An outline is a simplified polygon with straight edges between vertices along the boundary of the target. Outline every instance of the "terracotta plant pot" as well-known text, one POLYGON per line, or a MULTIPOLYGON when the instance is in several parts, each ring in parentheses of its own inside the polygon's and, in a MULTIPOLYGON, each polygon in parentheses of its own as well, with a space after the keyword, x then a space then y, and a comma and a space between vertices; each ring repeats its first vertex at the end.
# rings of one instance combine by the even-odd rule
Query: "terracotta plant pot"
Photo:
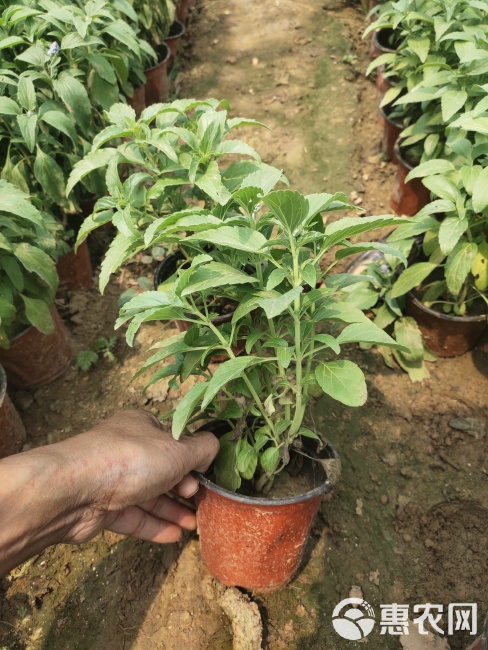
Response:
MULTIPOLYGON (((237 586, 256 591, 272 591, 283 587, 292 579, 300 564, 314 518, 319 508, 323 495, 331 490, 333 486, 321 464, 304 456, 303 475, 307 475, 312 489, 303 494, 286 498, 264 498, 243 496, 221 488, 201 474, 194 472, 200 483, 200 488, 196 495, 198 527, 202 557, 208 569, 219 581, 228 586, 237 586)), ((213 431, 218 437, 230 430, 227 422, 214 422, 203 426, 205 430, 213 431)), ((329 444, 326 448, 328 458, 339 459, 336 452, 329 444)))
POLYGON ((395 145, 404 127, 402 123, 396 121, 389 117, 388 112, 388 108, 379 107, 380 121, 383 127, 383 136, 381 146, 381 151, 390 157, 391 162, 396 163, 398 162, 395 152, 395 145))
POLYGON ((441 313, 423 304, 420 300, 410 293, 407 300, 406 314, 414 318, 420 328, 425 345, 436 354, 441 357, 453 357, 460 356, 473 349, 487 328, 487 315, 459 317, 441 313))
POLYGON ((0 458, 17 453, 21 449, 26 437, 25 429, 19 414, 18 414, 7 393, 7 378, 4 369, 0 365, 0 458))
POLYGON ((381 66, 378 71, 375 84, 379 92, 383 95, 390 89, 395 87, 398 83, 398 78, 394 77, 384 77, 384 66, 381 66))
POLYGON ((184 25, 180 20, 176 20, 171 24, 169 36, 164 39, 164 41, 169 48, 171 52, 170 57, 168 63, 168 70, 170 70, 176 58, 181 37, 182 37, 186 30, 184 25))
POLYGON ((170 50, 166 43, 162 43, 154 48, 158 55, 158 63, 144 72, 146 79, 145 102, 146 106, 164 101, 167 99, 169 91, 169 85, 167 71, 167 66, 170 55, 170 50))
POLYGON ((146 89, 145 84, 135 89, 132 97, 127 97, 127 102, 135 111, 137 120, 146 106, 146 89))
POLYGON ((417 178, 405 183, 405 178, 414 166, 407 161, 397 143, 394 148, 394 154, 397 160, 398 165, 393 187, 390 197, 390 207, 396 214, 406 216, 414 216, 422 208, 430 202, 430 192, 423 184, 421 180, 417 178))
POLYGON ((87 243, 87 239, 84 239, 78 248, 76 254, 73 248, 57 260, 56 266, 61 286, 70 291, 90 287, 92 282, 93 272, 89 251, 87 243))
POLYGON ((30 390, 48 384, 62 375, 67 369, 71 360, 71 345, 69 335, 55 307, 51 311, 55 325, 55 332, 47 337, 34 327, 30 327, 13 339, 8 350, 0 349, 0 363, 5 369, 11 387, 30 390))
POLYGON ((394 47, 392 47, 390 43, 390 39, 393 34, 393 29, 389 28, 383 28, 373 32, 370 54, 373 59, 379 56, 384 53, 392 53, 396 51, 394 47))
POLYGON ((177 7, 176 12, 176 18, 185 25, 187 20, 189 7, 195 3, 188 0, 180 0, 177 7))
MULTIPOLYGON (((184 257, 181 252, 177 251, 173 254, 167 255, 156 270, 154 278, 154 287, 156 291, 160 284, 170 277, 175 273, 184 257)), ((212 318, 211 321, 214 326, 218 327, 231 321, 234 314, 234 310, 226 314, 212 318)), ((180 333, 188 331, 192 324, 186 321, 178 320, 173 320, 180 333)), ((245 347, 245 340, 237 340, 237 345, 232 348, 235 355, 241 354, 245 347)), ((228 355, 224 354, 216 354, 211 356, 211 361, 215 363, 220 363, 229 359, 228 355)))

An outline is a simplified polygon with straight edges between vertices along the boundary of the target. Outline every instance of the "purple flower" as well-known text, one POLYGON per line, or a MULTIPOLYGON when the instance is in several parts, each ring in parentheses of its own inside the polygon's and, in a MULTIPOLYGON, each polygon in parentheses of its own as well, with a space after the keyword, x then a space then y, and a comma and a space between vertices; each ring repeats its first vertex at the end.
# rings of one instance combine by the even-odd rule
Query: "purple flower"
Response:
POLYGON ((60 53, 60 47, 58 43, 57 42, 53 42, 50 46, 48 50, 48 54, 50 58, 60 53))

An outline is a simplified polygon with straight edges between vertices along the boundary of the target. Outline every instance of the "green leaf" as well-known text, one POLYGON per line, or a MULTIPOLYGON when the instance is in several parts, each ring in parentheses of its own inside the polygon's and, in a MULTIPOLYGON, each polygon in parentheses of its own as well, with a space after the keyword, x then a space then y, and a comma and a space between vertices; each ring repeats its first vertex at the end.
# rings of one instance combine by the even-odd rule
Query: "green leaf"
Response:
POLYGON ((263 198, 263 202, 267 205, 271 212, 284 228, 290 232, 294 232, 303 222, 307 217, 309 209, 309 204, 305 197, 298 192, 290 190, 281 190, 272 192, 263 198))
POLYGON ((90 350, 83 350, 78 353, 76 360, 76 366, 83 371, 88 371, 92 365, 94 365, 98 362, 99 358, 97 353, 90 350))
POLYGON ((484 241, 478 245, 478 251, 473 263, 471 271, 475 279, 475 287, 481 291, 485 291, 488 287, 488 243, 484 241))
POLYGON ((444 255, 448 255, 453 249, 458 242, 460 238, 468 228, 469 224, 466 219, 461 219, 457 217, 447 217, 441 222, 438 235, 438 239, 441 251, 444 255))
POLYGON ((69 111, 74 117, 79 126, 86 132, 89 130, 92 117, 92 107, 86 89, 80 81, 66 72, 62 72, 58 79, 53 79, 53 85, 55 91, 64 103, 69 111))
POLYGON ((272 290, 282 282, 288 275, 288 271, 285 269, 275 268, 270 274, 267 281, 266 288, 268 291, 272 290))
POLYGON ((36 143, 36 138, 37 124, 38 118, 37 114, 33 114, 29 116, 23 115, 17 115, 17 121, 23 137, 29 150, 31 153, 34 151, 36 143))
POLYGON ((17 97, 20 104, 24 109, 28 111, 32 111, 36 109, 37 105, 36 94, 35 88, 31 78, 27 76, 21 76, 19 80, 17 92, 17 97))
POLYGON ((106 148, 95 152, 91 152, 85 156, 86 157, 75 164, 68 180, 66 187, 66 195, 68 196, 75 185, 94 170, 106 167, 112 158, 118 154, 117 149, 113 148, 106 148))
POLYGON ((450 161, 443 159, 433 159, 420 164, 413 168, 407 176, 405 180, 407 182, 413 179, 439 174, 443 174, 447 172, 452 171, 456 168, 454 166, 450 161))
POLYGON ((422 38, 414 39, 408 39, 407 43, 410 48, 419 58, 422 63, 425 63, 430 49, 430 40, 427 36, 422 38))
POLYGON ((454 115, 456 113, 462 109, 468 98, 467 92, 463 90, 448 90, 443 94, 441 98, 442 116, 445 123, 447 124, 454 115))
POLYGON ((477 212, 482 212, 488 205, 488 167, 485 167, 480 173, 477 178, 474 184, 472 197, 473 209, 477 212))
POLYGON ((330 348, 337 354, 341 352, 340 346, 335 337, 328 334, 318 334, 313 337, 315 341, 326 345, 330 348))
POLYGON ((70 138, 74 145, 76 146, 78 142, 78 138, 75 126, 71 118, 66 114, 61 111, 55 110, 47 111, 41 115, 39 119, 63 133, 70 138))
POLYGON ((264 310, 268 318, 273 318, 281 314, 302 292, 303 288, 300 286, 292 289, 282 294, 280 294, 276 297, 263 299, 259 301, 258 305, 264 310))
POLYGON ((248 441, 242 438, 237 457, 237 468, 243 478, 249 480, 253 478, 258 462, 258 454, 254 447, 250 445, 248 441))
POLYGON ((286 370, 290 364, 292 357, 293 353, 293 349, 288 347, 284 348, 280 347, 276 349, 276 355, 279 362, 286 370))
POLYGON ((391 290, 390 293, 391 298, 397 298, 405 294, 422 283, 432 272, 439 265, 428 262, 419 262, 404 270, 396 281, 391 290))
POLYGON ((205 172, 198 172, 195 178, 195 185, 198 187, 217 203, 224 205, 231 199, 231 195, 223 183, 221 174, 217 162, 213 160, 209 163, 205 172))
POLYGON ((63 170, 61 169, 52 156, 46 155, 38 145, 36 158, 34 164, 34 175, 42 187, 43 191, 50 197, 55 204, 61 205, 65 198, 65 186, 63 170))
POLYGON ((237 458, 241 442, 241 439, 233 441, 231 438, 235 432, 231 431, 220 438, 220 450, 215 460, 214 467, 217 485, 234 492, 241 486, 241 479, 237 467, 237 458))
POLYGON ((178 440, 185 428, 188 420, 193 414, 195 407, 207 389, 207 383, 203 382, 195 385, 191 388, 179 402, 173 414, 172 427, 172 434, 174 438, 178 440))
POLYGON ((410 317, 406 317, 396 321, 394 328, 395 336, 397 340, 409 352, 402 352, 402 357, 411 362, 420 362, 423 360, 424 350, 420 329, 414 319, 410 317))
POLYGON ((434 195, 442 199, 450 200, 455 203, 460 196, 460 192, 456 185, 451 180, 444 176, 435 175, 424 178, 423 183, 434 195))
POLYGON ((315 377, 317 382, 324 392, 328 394, 333 398, 349 406, 361 406, 366 402, 367 396, 367 389, 365 380, 362 370, 354 363, 347 360, 339 360, 325 363, 320 363, 315 370, 315 377))
POLYGON ((328 248, 349 238, 375 229, 394 225, 398 225, 407 221, 406 219, 389 215, 384 216, 364 217, 345 217, 328 225, 325 229, 326 240, 323 245, 328 248))
POLYGON ((0 99, 0 114, 5 115, 20 115, 21 110, 17 103, 13 100, 7 97, 2 96, 0 99))
POLYGON ((478 247, 475 243, 459 242, 455 247, 447 258, 445 268, 445 275, 449 291, 455 296, 459 294, 466 279, 471 269, 477 254, 478 247))
POLYGON ((345 302, 340 302, 331 300, 320 307, 314 315, 313 320, 317 322, 329 320, 333 322, 362 323, 369 321, 368 317, 359 309, 352 305, 345 302))
POLYGON ((316 268, 313 264, 309 263, 302 268, 301 273, 303 279, 310 287, 315 288, 317 281, 317 272, 316 268))
POLYGON ((212 400, 217 394, 226 384, 242 375, 246 368, 267 361, 263 358, 247 356, 248 357, 239 357, 231 359, 220 365, 208 383, 202 404, 202 409, 205 409, 212 400))
POLYGON ((32 325, 42 333, 46 335, 52 335, 56 329, 50 312, 50 308, 42 300, 30 298, 22 294, 20 294, 25 306, 25 314, 28 321, 32 325))
POLYGON ((211 262, 201 266, 200 265, 192 275, 189 283, 184 289, 181 294, 183 296, 196 292, 200 292, 215 287, 232 284, 255 283, 259 280, 229 265, 217 262, 211 262))
POLYGON ((260 457, 260 463, 265 472, 270 476, 274 473, 278 465, 280 457, 280 453, 278 447, 271 447, 266 449, 260 457))
POLYGON ((336 340, 339 344, 350 343, 365 343, 381 345, 385 345, 389 347, 398 348, 402 351, 409 351, 404 349, 398 343, 383 330, 378 327, 372 322, 368 321, 369 322, 355 323, 347 326, 339 335, 336 340))
POLYGON ((58 284, 58 277, 55 265, 53 261, 45 252, 34 246, 28 243, 21 243, 15 247, 14 254, 21 264, 29 271, 35 274, 41 278, 54 294, 58 284))
POLYGON ((97 53, 89 53, 86 58, 90 61, 93 68, 98 74, 99 76, 110 84, 115 85, 117 84, 117 78, 113 67, 109 61, 101 54, 97 53))
POLYGON ((243 227, 238 227, 224 226, 222 227, 197 233, 187 238, 188 241, 207 241, 213 245, 227 247, 252 253, 258 251, 266 244, 267 240, 262 234, 249 228, 243 227))

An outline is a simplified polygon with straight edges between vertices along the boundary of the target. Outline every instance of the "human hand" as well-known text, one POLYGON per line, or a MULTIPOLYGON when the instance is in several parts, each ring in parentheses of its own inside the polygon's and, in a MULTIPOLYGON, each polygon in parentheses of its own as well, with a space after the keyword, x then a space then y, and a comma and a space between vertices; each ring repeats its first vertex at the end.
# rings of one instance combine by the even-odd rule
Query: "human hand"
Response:
POLYGON ((180 497, 189 498, 198 490, 198 481, 189 474, 193 469, 204 473, 218 452, 219 444, 213 433, 201 432, 196 436, 184 436, 177 442, 168 431, 163 430, 158 420, 146 411, 132 410, 122 412, 98 424, 91 430, 61 442, 0 460, 0 522, 0 575, 52 544, 86 542, 104 529, 146 540, 163 543, 177 541, 183 529, 193 529, 197 526, 194 511, 166 495, 171 490, 180 497))

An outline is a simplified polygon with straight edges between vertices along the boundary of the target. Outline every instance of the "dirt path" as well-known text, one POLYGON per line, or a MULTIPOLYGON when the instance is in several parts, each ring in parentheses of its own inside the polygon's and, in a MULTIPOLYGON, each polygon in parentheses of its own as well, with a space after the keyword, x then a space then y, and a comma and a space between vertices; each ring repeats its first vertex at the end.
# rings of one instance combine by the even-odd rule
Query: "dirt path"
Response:
MULTIPOLYGON (((488 346, 485 341, 471 356, 430 364, 431 378, 422 385, 412 385, 406 376, 386 368, 377 354, 349 350, 367 373, 370 392, 368 406, 353 411, 323 398, 314 404, 308 416, 339 448, 344 467, 342 483, 324 506, 315 524, 305 568, 287 589, 267 596, 254 595, 263 617, 265 647, 274 650, 343 650, 361 647, 356 643, 340 639, 331 627, 331 613, 336 604, 351 593, 362 593, 379 614, 379 604, 476 602, 482 615, 488 608, 488 537, 486 529, 488 498, 486 431, 488 380, 488 346), (454 419, 469 418, 470 431, 451 428, 454 419)), ((228 98, 234 114, 260 119, 273 129, 251 131, 251 141, 265 161, 283 168, 294 186, 304 192, 345 190, 370 214, 386 212, 392 167, 379 159, 376 89, 362 74, 368 62, 368 45, 360 40, 363 16, 358 8, 340 2, 311 0, 199 0, 193 13, 179 96, 228 98)), ((46 551, 0 583, 0 648, 34 650, 226 650, 232 647, 231 625, 218 603, 218 588, 201 563, 196 539, 192 536, 175 546, 161 547, 106 533, 79 548, 64 546, 46 551)), ((128 350, 119 335, 114 366, 104 361, 87 374, 72 368, 62 380, 33 394, 19 393, 13 397, 23 412, 31 447, 58 440, 90 427, 97 420, 125 406, 143 406, 161 414, 180 397, 159 384, 145 399, 140 396, 140 384, 128 384, 146 344, 175 332, 170 326, 150 325, 141 332, 135 350, 128 350)), ((155 265, 131 264, 100 298, 96 289, 71 295, 62 306, 78 350, 111 333, 117 309, 117 296, 144 276, 150 277, 155 265)), ((370 648, 401 648, 398 637, 379 636, 378 629, 367 639, 370 648)), ((450 641, 452 650, 465 649, 469 636, 459 632, 450 641)))

